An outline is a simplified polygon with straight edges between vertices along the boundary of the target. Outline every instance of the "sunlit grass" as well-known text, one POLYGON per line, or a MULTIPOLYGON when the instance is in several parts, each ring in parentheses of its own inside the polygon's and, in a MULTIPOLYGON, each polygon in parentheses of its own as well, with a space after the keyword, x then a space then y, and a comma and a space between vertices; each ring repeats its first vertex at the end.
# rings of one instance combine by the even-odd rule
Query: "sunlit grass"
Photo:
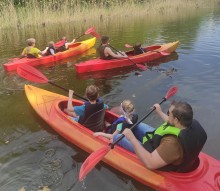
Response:
POLYGON ((95 0, 86 1, 84 0, 77 0, 73 1, 67 0, 59 1, 61 0, 50 0, 46 1, 40 0, 30 0, 25 3, 25 7, 20 5, 15 6, 11 3, 9 3, 13 1, 0 1, 0 23, 1 21, 0 29, 8 27, 14 27, 21 28, 29 26, 37 26, 35 25, 44 26, 49 24, 58 23, 68 23, 72 22, 91 23, 103 23, 113 19, 119 19, 124 18, 129 19, 129 17, 141 17, 146 16, 147 18, 156 17, 176 17, 177 14, 181 14, 186 15, 186 10, 188 12, 209 7, 213 8, 220 0, 209 0, 211 1, 203 0, 153 0, 126 0, 122 1, 118 0, 104 0, 97 4, 95 0))

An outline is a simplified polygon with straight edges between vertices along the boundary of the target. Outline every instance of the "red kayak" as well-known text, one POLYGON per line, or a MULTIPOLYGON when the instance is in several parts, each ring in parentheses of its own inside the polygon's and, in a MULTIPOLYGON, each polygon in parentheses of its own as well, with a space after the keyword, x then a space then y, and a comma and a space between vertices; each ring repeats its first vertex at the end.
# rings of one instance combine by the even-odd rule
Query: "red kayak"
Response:
MULTIPOLYGON (((103 159, 104 162, 116 169, 126 174, 136 180, 159 191, 220 191, 220 161, 219 161, 204 153, 199 154, 200 164, 198 168, 192 172, 188 173, 163 172, 159 171, 153 171, 146 168, 144 166, 140 161, 135 154, 128 151, 116 145, 115 147, 108 152, 103 159)), ((46 122, 59 134, 71 143, 75 145, 89 153, 91 153, 109 144, 109 140, 102 137, 94 137, 93 132, 82 125, 74 121, 62 111, 64 107, 66 107, 68 98, 65 96, 51 92, 29 85, 25 85, 25 93, 32 107, 42 119, 46 122)), ((105 118, 104 119, 111 123, 119 116, 109 111, 106 111, 105 118)), ((80 105, 84 102, 74 99, 73 100, 73 105, 80 105)))
POLYGON ((98 59, 89 60, 78 64, 75 64, 76 72, 79 73, 93 72, 96 71, 106 70, 110 69, 123 67, 130 66, 134 65, 134 63, 139 64, 137 63, 142 63, 158 59, 166 55, 168 55, 176 50, 179 44, 179 41, 161 45, 156 45, 145 47, 144 46, 145 53, 133 56, 133 51, 129 51, 125 53, 129 56, 129 59, 125 58, 108 60, 98 59))
POLYGON ((3 64, 5 70, 7 71, 11 71, 16 70, 16 68, 20 65, 25 63, 26 64, 33 66, 43 65, 46 64, 61 60, 66 58, 80 54, 81 54, 89 49, 94 46, 95 42, 96 42, 96 38, 95 37, 87 40, 75 43, 69 47, 69 49, 65 51, 56 53, 55 55, 45 56, 38 58, 25 58, 19 59, 21 58, 17 58, 9 59, 11 60, 7 63, 3 64))

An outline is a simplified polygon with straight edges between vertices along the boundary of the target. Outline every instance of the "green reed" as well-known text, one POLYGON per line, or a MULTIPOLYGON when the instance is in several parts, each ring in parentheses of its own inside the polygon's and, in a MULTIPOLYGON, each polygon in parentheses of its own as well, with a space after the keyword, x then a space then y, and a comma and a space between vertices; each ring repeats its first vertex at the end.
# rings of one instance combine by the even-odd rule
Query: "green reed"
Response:
POLYGON ((174 0, 125 0, 73 0, 24 0, 1 0, 0 5, 0 23, 1 21, 0 29, 11 27, 21 28, 31 26, 37 26, 35 25, 44 26, 49 24, 58 23, 83 22, 96 23, 105 22, 113 19, 135 17, 141 17, 145 16, 150 17, 160 17, 165 15, 171 17, 181 13, 184 14, 186 10, 188 11, 192 11, 204 8, 209 7, 213 8, 220 0, 174 0))

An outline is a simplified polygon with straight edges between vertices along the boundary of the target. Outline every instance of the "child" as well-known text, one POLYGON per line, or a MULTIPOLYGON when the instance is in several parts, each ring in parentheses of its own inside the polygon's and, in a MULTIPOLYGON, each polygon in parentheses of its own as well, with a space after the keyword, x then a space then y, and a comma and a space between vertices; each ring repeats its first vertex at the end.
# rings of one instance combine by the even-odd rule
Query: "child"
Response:
POLYGON ((144 51, 141 47, 141 43, 139 42, 138 42, 133 46, 134 50, 134 55, 138 55, 144 53, 144 51))
POLYGON ((107 133, 99 132, 97 132, 93 134, 95 137, 98 136, 102 136, 108 138, 112 140, 115 134, 122 133, 125 128, 129 128, 134 124, 136 123, 138 119, 138 115, 136 114, 134 114, 135 109, 134 106, 130 100, 124 100, 121 104, 121 111, 123 114, 122 116, 115 121, 114 120, 113 124, 108 127, 107 133))
POLYGON ((60 39, 62 40, 55 44, 58 46, 56 46, 57 52, 61 52, 66 50, 70 47, 69 46, 75 43, 75 39, 72 40, 72 42, 68 42, 66 37, 64 36, 60 39))
POLYGON ((42 52, 43 55, 45 56, 52 55, 56 54, 56 50, 54 44, 53 40, 52 42, 51 40, 48 44, 48 47, 43 51, 42 52))
POLYGON ((42 53, 40 50, 35 47, 36 40, 34 38, 30 38, 28 39, 27 40, 27 45, 29 45, 25 48, 24 49, 21 54, 21 57, 19 58, 25 58, 23 57, 32 58, 37 58, 41 57, 42 53))
POLYGON ((94 85, 91 85, 86 88, 85 94, 89 101, 85 102, 83 105, 79 106, 74 106, 74 108, 72 104, 73 90, 69 90, 69 95, 67 108, 64 109, 64 112, 70 116, 72 116, 74 120, 80 123, 81 124, 86 121, 86 119, 94 113, 98 111, 103 109, 103 108, 107 109, 107 107, 99 97, 99 88, 94 85))

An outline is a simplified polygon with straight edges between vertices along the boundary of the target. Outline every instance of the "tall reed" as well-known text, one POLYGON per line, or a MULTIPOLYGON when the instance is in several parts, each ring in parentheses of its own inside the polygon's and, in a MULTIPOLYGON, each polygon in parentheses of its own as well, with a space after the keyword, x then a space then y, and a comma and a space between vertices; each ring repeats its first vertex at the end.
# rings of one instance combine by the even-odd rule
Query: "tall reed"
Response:
POLYGON ((209 7, 213 8, 220 0, 209 0, 211 1, 203 0, 153 0, 123 0, 125 1, 117 0, 74 0, 76 1, 68 0, 46 0, 48 1, 40 0, 17 0, 18 4, 14 5, 15 1, 11 0, 2 0, 0 3, 0 20, 1 24, 0 29, 11 27, 18 27, 18 28, 30 26, 43 25, 54 23, 87 22, 101 22, 124 17, 128 18, 131 17, 138 17, 142 16, 153 17, 160 17, 166 15, 173 15, 183 13, 187 10, 193 11, 204 8, 209 7))

